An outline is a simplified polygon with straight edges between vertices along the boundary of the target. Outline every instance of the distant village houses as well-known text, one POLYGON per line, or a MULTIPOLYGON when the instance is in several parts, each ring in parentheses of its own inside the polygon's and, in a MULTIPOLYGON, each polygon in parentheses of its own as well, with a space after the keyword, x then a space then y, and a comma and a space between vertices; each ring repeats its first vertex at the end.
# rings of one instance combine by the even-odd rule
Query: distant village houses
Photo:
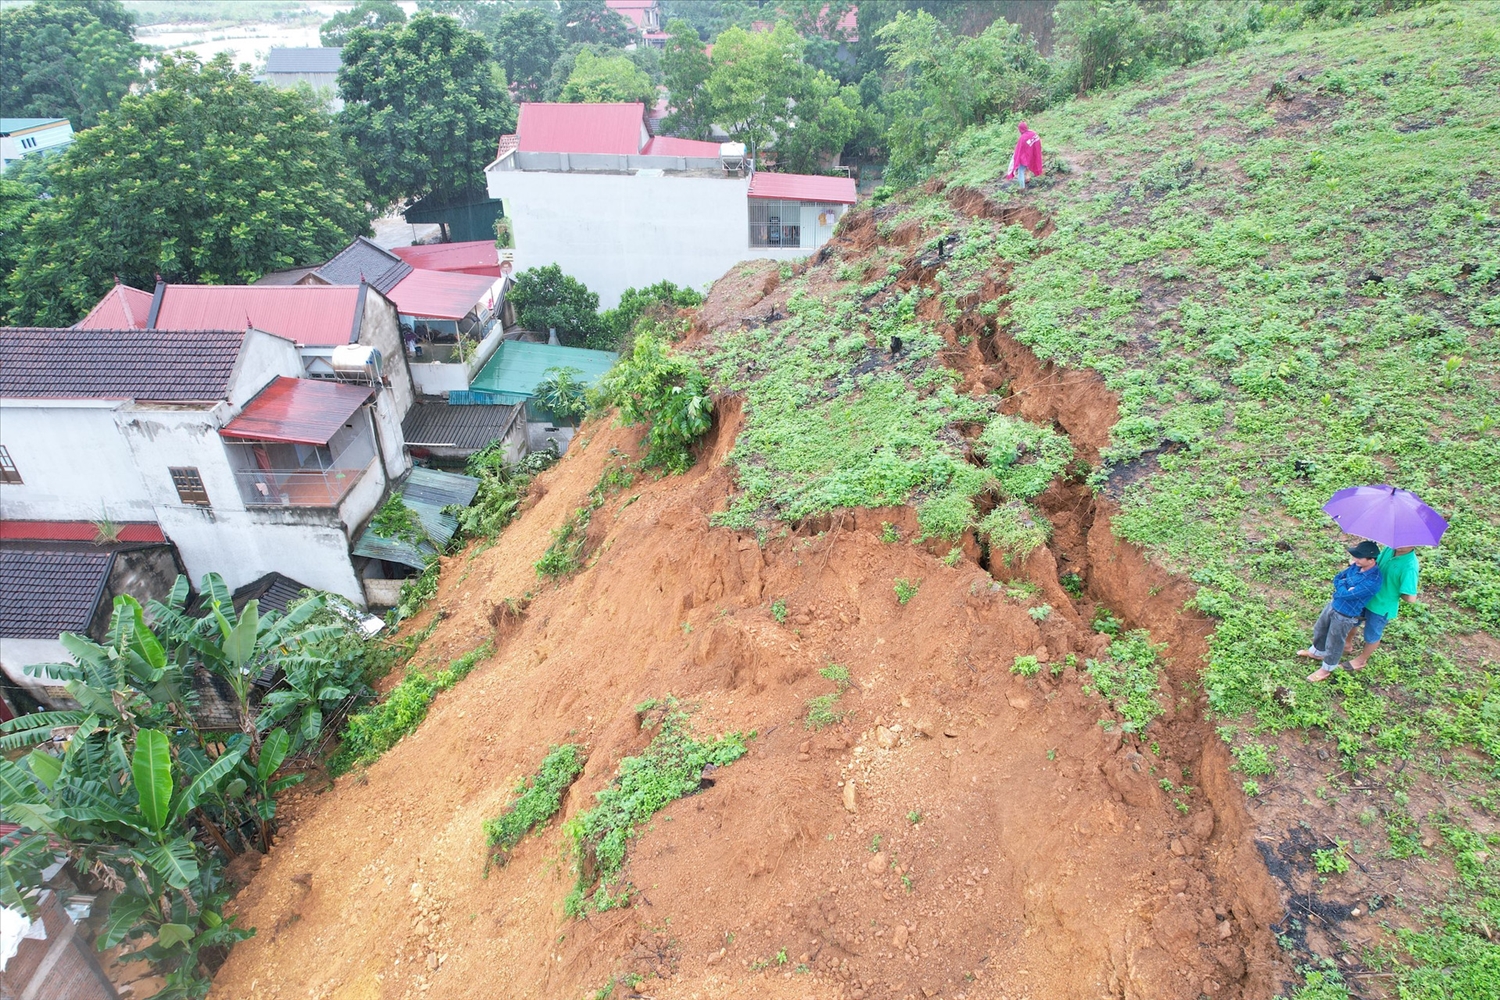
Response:
POLYGON ((300 84, 307 84, 319 98, 326 102, 331 112, 341 111, 345 102, 338 96, 337 75, 341 66, 341 47, 274 47, 269 50, 265 68, 258 80, 276 88, 287 90, 294 89, 300 84))
POLYGON ((513 230, 517 270, 555 263, 599 294, 603 307, 612 307, 626 288, 644 287, 665 279, 690 287, 702 288, 741 261, 767 257, 786 260, 807 256, 829 240, 840 217, 857 199, 855 181, 845 177, 756 172, 746 158, 743 146, 650 135, 643 104, 521 104, 516 134, 501 137, 496 160, 485 169, 489 193, 502 201, 513 230))
POLYGON ((63 118, 0 118, 0 169, 6 168, 23 157, 60 151, 72 143, 74 135, 70 120, 63 118))

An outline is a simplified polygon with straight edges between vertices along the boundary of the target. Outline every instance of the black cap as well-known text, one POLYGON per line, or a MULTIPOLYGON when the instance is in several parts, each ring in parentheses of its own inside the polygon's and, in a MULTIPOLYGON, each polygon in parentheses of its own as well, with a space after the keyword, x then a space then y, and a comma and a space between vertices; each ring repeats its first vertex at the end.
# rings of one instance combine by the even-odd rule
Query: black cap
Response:
POLYGON ((1373 559, 1377 558, 1379 551, 1379 547, 1375 542, 1368 540, 1364 540, 1353 546, 1349 547, 1347 551, 1356 558, 1363 559, 1373 559))

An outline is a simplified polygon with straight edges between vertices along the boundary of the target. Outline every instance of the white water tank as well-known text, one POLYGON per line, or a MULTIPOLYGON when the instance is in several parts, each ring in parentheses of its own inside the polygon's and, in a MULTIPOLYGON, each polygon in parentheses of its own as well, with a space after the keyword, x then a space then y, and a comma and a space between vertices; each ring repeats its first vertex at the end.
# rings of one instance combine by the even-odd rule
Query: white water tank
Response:
POLYGON ((380 351, 372 347, 358 344, 350 344, 334 347, 331 359, 331 365, 336 375, 342 378, 362 378, 372 383, 380 381, 382 372, 380 351))
POLYGON ((732 172, 739 171, 744 165, 746 154, 746 145, 738 142, 725 142, 720 144, 720 153, 721 165, 726 172, 732 172))

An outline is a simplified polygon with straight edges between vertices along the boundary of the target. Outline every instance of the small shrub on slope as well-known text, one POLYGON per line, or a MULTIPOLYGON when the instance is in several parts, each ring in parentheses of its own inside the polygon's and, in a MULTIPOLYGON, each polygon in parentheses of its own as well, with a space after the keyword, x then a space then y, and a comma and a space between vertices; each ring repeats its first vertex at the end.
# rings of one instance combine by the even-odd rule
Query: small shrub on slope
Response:
POLYGON ((690 357, 672 350, 664 336, 653 328, 638 333, 633 348, 602 379, 597 392, 602 402, 616 406, 626 424, 648 424, 646 463, 672 473, 685 472, 692 464, 691 445, 711 427, 713 406, 706 377, 690 357))
POLYGON ((531 830, 550 819, 560 806, 563 793, 582 771, 586 758, 583 748, 576 744, 563 744, 551 748, 533 777, 521 781, 516 790, 516 798, 499 818, 484 821, 483 829, 489 851, 486 864, 504 864, 512 848, 531 830))
POLYGON ((620 884, 627 846, 638 825, 672 802, 699 789, 705 766, 724 766, 745 755, 745 736, 733 732, 705 742, 694 737, 688 725, 688 714, 677 707, 675 699, 667 698, 658 732, 639 756, 622 759, 617 781, 596 795, 597 805, 568 823, 565 830, 573 845, 577 883, 565 902, 565 911, 573 917, 625 905, 629 890, 620 884))

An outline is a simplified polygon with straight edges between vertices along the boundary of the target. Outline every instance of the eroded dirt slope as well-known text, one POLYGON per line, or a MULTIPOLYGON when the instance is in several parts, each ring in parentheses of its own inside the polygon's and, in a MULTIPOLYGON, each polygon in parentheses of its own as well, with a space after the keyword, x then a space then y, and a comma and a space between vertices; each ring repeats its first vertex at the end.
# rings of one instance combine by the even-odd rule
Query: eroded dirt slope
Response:
MULTIPOLYGON (((579 997, 631 975, 641 996, 764 997, 1269 998, 1285 976, 1269 926, 1282 916, 1276 890, 1255 852, 1217 740, 1200 717, 1194 678, 1206 628, 1179 613, 1186 592, 1110 536, 1107 516, 1081 488, 1058 484, 1038 501, 1056 526, 1053 545, 993 577, 970 556, 951 568, 925 547, 881 541, 886 521, 910 539, 916 524, 909 509, 841 513, 770 541, 708 525, 734 488, 724 461, 739 425, 738 401, 727 399, 697 466, 687 476, 637 483, 612 497, 592 520, 589 566, 561 586, 541 585, 531 565, 607 468, 638 455, 638 432, 601 423, 587 426, 564 462, 539 480, 531 507, 492 548, 446 558, 440 592, 429 613, 447 616, 413 662, 444 659, 494 640, 496 653, 435 705, 423 726, 372 767, 296 804, 295 819, 235 907, 259 934, 237 947, 217 978, 216 998, 579 997), (590 745, 588 766, 564 802, 562 819, 576 815, 646 741, 633 706, 670 693, 692 708, 698 731, 756 730, 747 756, 656 816, 633 843, 625 875, 637 891, 632 907, 574 922, 561 914, 572 877, 556 821, 517 848, 509 865, 484 877, 483 819, 495 816, 551 744, 574 739, 590 745), (1109 708, 1085 690, 1079 664, 1107 642, 1088 625, 1096 598, 1168 646, 1167 714, 1142 742, 1103 729, 1109 708), (814 732, 804 728, 805 701, 832 688, 817 672, 832 661, 847 667, 855 685, 840 701, 844 724, 814 732), (1029 680, 1009 670, 1016 656, 1036 655, 1045 669, 1029 680), (1059 572, 1078 572, 1088 590, 1075 602, 1059 585, 1059 572), (894 579, 920 580, 918 594, 902 607, 893 593, 894 579), (1038 594, 1019 598, 1007 578, 1031 581, 1038 594), (1045 600, 1055 611, 1039 622, 1027 610, 1045 600), (1195 791, 1168 795, 1164 777, 1195 791), (779 598, 789 611, 783 624, 770 611, 779 598)), ((960 363, 972 379, 1010 380, 1027 417, 1056 420, 1084 454, 1100 445, 1114 406, 1099 387, 1040 367, 1018 346, 990 336, 960 363)), ((747 291, 747 309, 777 292, 763 276, 747 291)))

